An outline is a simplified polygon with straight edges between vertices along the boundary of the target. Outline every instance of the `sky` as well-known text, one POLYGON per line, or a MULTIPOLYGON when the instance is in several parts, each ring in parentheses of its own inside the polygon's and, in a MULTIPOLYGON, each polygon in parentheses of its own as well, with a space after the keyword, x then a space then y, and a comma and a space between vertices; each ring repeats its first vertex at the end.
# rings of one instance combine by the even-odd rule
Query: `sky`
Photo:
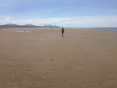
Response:
POLYGON ((28 24, 32 24, 37 26, 50 25, 56 25, 62 27, 101 27, 117 27, 117 0, 0 0, 0 25, 9 24, 9 23, 23 25, 28 24))

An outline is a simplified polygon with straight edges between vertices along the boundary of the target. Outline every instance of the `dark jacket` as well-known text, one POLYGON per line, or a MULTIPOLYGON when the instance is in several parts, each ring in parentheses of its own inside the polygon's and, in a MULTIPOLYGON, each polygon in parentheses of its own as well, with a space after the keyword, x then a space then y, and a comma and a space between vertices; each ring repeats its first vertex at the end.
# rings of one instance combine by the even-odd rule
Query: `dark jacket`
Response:
POLYGON ((62 28, 62 33, 64 33, 64 28, 62 28))

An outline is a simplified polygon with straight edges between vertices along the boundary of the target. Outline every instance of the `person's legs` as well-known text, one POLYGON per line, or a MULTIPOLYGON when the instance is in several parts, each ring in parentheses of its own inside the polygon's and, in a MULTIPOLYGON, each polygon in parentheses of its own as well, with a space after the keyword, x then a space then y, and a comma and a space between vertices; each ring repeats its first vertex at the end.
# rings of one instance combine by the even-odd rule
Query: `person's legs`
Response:
POLYGON ((62 37, 63 35, 64 31, 63 33, 62 31, 62 37))

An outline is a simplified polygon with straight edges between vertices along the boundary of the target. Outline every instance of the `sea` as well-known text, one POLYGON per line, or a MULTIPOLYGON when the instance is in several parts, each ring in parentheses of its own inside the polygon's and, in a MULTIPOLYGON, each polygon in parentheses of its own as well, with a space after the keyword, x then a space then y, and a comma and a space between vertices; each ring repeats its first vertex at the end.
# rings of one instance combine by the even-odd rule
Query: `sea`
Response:
POLYGON ((117 28, 103 28, 105 27, 101 28, 95 27, 97 28, 90 28, 93 29, 101 30, 110 31, 117 32, 117 28))

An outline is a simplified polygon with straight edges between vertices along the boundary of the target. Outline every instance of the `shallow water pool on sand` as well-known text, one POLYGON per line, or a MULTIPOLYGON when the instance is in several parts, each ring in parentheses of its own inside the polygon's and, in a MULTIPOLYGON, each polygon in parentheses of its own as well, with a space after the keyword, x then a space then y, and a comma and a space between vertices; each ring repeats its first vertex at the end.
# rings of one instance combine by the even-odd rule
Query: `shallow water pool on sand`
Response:
POLYGON ((18 32, 32 32, 30 31, 15 31, 18 32))

